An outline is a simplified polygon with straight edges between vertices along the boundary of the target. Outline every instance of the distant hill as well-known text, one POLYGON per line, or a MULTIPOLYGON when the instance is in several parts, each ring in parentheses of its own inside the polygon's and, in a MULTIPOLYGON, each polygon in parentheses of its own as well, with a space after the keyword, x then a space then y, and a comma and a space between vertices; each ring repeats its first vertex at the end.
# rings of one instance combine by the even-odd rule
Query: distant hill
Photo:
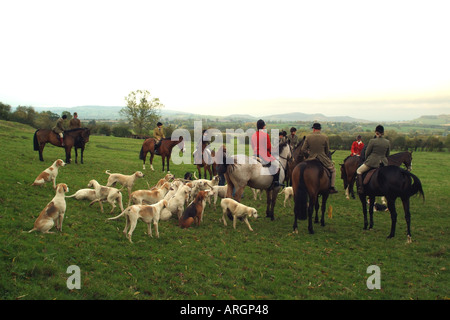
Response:
MULTIPOLYGON (((60 115, 63 111, 77 112, 81 120, 118 120, 123 119, 119 112, 124 106, 105 106, 87 105, 68 108, 48 108, 36 107, 35 111, 40 112, 49 110, 60 115)), ((298 112, 291 113, 275 114, 263 117, 272 121, 292 122, 293 121, 306 121, 310 122, 314 121, 323 122, 347 122, 368 123, 372 122, 364 119, 359 119, 348 116, 327 116, 321 113, 309 114, 298 112)), ((257 117, 246 114, 233 114, 226 116, 203 115, 180 111, 162 108, 161 111, 161 117, 169 120, 184 119, 199 120, 203 119, 214 120, 235 120, 253 122, 258 121, 257 117)), ((406 122, 414 124, 441 125, 450 125, 450 114, 444 114, 440 115, 425 115, 413 120, 406 122)))
POLYGON ((442 114, 440 115, 425 115, 411 121, 409 121, 415 123, 419 124, 436 125, 450 125, 450 114, 442 114))
MULTIPOLYGON (((124 118, 119 113, 123 106, 102 106, 91 105, 87 106, 80 106, 69 108, 64 108, 60 107, 56 108, 48 108, 36 107, 35 111, 40 112, 49 110, 60 115, 63 111, 68 111, 72 113, 77 112, 80 118, 86 120, 119 120, 124 118)), ((293 112, 295 113, 276 114, 263 117, 275 121, 316 121, 351 122, 370 122, 366 120, 358 119, 347 116, 339 116, 329 117, 322 114, 307 114, 299 112, 293 112)), ((161 117, 169 119, 179 119, 186 118, 202 120, 203 119, 209 119, 213 120, 220 119, 238 120, 245 121, 257 121, 259 118, 246 114, 233 114, 226 116, 203 115, 167 109, 161 109, 161 117)))

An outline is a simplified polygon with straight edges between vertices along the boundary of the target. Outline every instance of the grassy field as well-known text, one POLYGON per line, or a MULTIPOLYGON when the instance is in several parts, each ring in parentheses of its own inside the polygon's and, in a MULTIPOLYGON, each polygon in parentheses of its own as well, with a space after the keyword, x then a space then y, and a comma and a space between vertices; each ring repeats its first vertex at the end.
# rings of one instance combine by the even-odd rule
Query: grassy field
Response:
MULTIPOLYGON (((390 299, 449 299, 449 229, 450 153, 414 153, 413 158, 413 172, 421 179, 425 193, 425 202, 415 196, 411 202, 413 244, 406 244, 405 223, 400 201, 396 238, 386 240, 390 227, 390 218, 388 212, 375 212, 374 230, 364 231, 360 200, 346 200, 341 181, 338 177, 338 194, 331 196, 328 203, 333 209, 332 218, 326 217, 326 226, 314 225, 315 235, 308 234, 305 220, 300 223, 299 234, 292 234, 293 207, 284 208, 281 194, 277 202, 274 221, 265 218, 265 194, 262 201, 254 201, 250 189, 246 189, 242 203, 258 208, 261 217, 250 221, 255 232, 250 232, 243 222, 238 222, 236 231, 229 222, 226 228, 220 220, 221 212, 211 207, 206 208, 203 224, 189 229, 180 229, 175 219, 159 223, 160 239, 146 236, 146 224, 139 222, 133 236, 133 245, 122 234, 124 220, 108 221, 110 206, 105 204, 105 213, 101 213, 98 204, 90 207, 87 202, 68 199, 63 231, 54 234, 28 233, 40 212, 55 194, 50 184, 40 187, 30 186, 36 176, 64 154, 62 149, 48 145, 44 151, 44 162, 40 162, 32 144, 34 129, 15 123, 0 121, 0 271, 0 299, 8 300, 19 299, 70 299, 239 300, 349 299, 353 300, 390 299), (67 289, 67 267, 77 265, 81 272, 81 289, 67 289), (366 271, 371 264, 380 267, 381 289, 368 290, 366 282, 370 274, 366 271)), ((137 158, 143 140, 98 136, 92 136, 85 152, 85 164, 71 164, 59 170, 57 181, 67 183, 72 194, 93 179, 106 184, 105 170, 129 174, 142 169, 142 161, 137 158)), ((163 176, 160 157, 155 157, 155 171, 146 170, 144 179, 138 180, 134 189, 146 189, 148 184, 153 185, 163 176)), ((186 171, 194 171, 194 165, 171 165, 171 172, 181 178, 186 171)), ((334 158, 337 168, 350 151, 336 151, 334 158)))

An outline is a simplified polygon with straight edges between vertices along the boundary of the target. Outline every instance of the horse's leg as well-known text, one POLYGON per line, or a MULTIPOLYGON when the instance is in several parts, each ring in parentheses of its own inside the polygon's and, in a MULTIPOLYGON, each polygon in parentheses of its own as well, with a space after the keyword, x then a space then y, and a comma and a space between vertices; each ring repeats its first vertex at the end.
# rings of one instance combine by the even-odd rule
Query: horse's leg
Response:
POLYGON ((271 192, 270 215, 272 222, 274 219, 274 210, 277 198, 278 192, 279 192, 279 188, 275 188, 269 192, 271 192))
POLYGON ((325 216, 326 204, 328 196, 328 194, 324 194, 326 195, 322 195, 322 213, 321 222, 321 226, 325 226, 325 216))
POLYGON ((364 230, 367 230, 368 225, 367 214, 367 205, 366 198, 365 194, 359 194, 360 199, 362 206, 363 213, 364 219, 364 230))
POLYGON ((244 191, 245 186, 237 188, 236 189, 235 195, 234 199, 239 202, 240 202, 242 195, 244 191))
POLYGON ((67 146, 65 148, 66 158, 66 162, 67 164, 71 163, 71 147, 67 146))
POLYGON ((370 219, 369 230, 373 228, 374 223, 373 220, 373 216, 375 200, 375 196, 370 196, 369 199, 370 204, 369 205, 369 211, 370 219))
POLYGON ((411 243, 412 241, 411 237, 410 224, 411 220, 410 209, 410 204, 409 197, 404 197, 406 198, 402 198, 403 207, 405 215, 405 217, 407 228, 407 243, 411 243))
POLYGON ((395 231, 397 219, 397 214, 395 206, 395 198, 388 198, 387 201, 387 203, 391 217, 391 231, 388 237, 386 238, 393 238, 395 235, 395 231))
POLYGON ((311 197, 310 196, 310 200, 308 210, 308 230, 310 234, 314 234, 312 218, 315 206, 315 204, 317 201, 317 195, 315 195, 311 197))
POLYGON ((84 144, 81 149, 81 164, 84 164, 83 156, 84 154, 84 147, 85 149, 84 144))
POLYGON ((210 165, 208 165, 207 169, 209 173, 210 179, 211 181, 213 177, 213 173, 210 165))
POLYGON ((354 186, 356 178, 354 175, 351 180, 351 181, 348 186, 350 193, 352 199, 355 199, 354 188, 354 186))
POLYGON ((318 215, 319 207, 320 206, 319 201, 316 201, 315 206, 315 218, 314 223, 318 223, 319 221, 318 215))
POLYGON ((165 158, 162 154, 161 156, 162 160, 162 169, 163 173, 165 171, 164 167, 165 169, 165 158))
POLYGON ((170 172, 170 166, 169 168, 170 158, 170 154, 169 157, 168 155, 166 159, 167 163, 167 172, 170 172))
POLYGON ((266 202, 266 217, 271 218, 273 221, 273 212, 271 215, 270 209, 272 197, 272 192, 270 190, 266 190, 267 199, 266 202))
POLYGON ((45 143, 40 143, 39 148, 39 157, 40 161, 44 161, 43 156, 43 152, 45 145, 45 143))
POLYGON ((75 163, 77 164, 78 163, 77 160, 78 155, 77 148, 78 147, 74 147, 75 151, 75 163))
POLYGON ((154 169, 152 163, 153 161, 154 153, 151 152, 150 160, 151 170, 154 171, 154 169))

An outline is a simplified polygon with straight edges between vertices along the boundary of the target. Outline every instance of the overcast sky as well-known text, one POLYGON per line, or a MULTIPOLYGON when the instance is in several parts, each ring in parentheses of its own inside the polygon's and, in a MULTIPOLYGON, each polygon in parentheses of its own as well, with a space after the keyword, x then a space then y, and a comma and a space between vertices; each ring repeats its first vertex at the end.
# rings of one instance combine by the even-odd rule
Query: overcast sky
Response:
POLYGON ((373 120, 409 120, 424 114, 450 113, 450 1, 348 0, 245 1, 196 1, 145 0, 141 1, 79 1, 16 0, 0 2, 0 41, 0 101, 15 107, 19 105, 39 107, 70 107, 86 105, 121 106, 130 91, 141 89, 150 91, 153 97, 158 97, 167 109, 214 115, 225 115, 237 113, 259 116, 289 112, 322 113, 329 116, 344 115, 373 120))

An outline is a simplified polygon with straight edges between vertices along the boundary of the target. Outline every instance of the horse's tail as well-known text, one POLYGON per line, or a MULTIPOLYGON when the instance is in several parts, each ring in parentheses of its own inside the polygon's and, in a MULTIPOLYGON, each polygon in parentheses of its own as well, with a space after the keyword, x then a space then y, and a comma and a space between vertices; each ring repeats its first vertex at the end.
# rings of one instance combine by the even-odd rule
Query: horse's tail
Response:
POLYGON ((411 173, 412 172, 405 171, 407 175, 408 175, 413 179, 413 183, 411 186, 410 192, 410 196, 412 196, 418 193, 422 196, 423 200, 425 200, 425 197, 421 182, 417 176, 411 173))
POLYGON ((139 156, 140 161, 141 160, 145 160, 144 154, 144 150, 142 145, 139 156))
POLYGON ((34 150, 35 151, 39 151, 39 144, 37 136, 37 132, 41 129, 37 129, 34 134, 33 142, 34 150))
POLYGON ((294 209, 295 215, 296 213, 298 219, 302 220, 306 220, 307 218, 307 190, 306 185, 304 181, 304 172, 306 167, 306 163, 302 163, 299 168, 300 170, 300 176, 298 182, 297 189, 295 193, 294 203, 295 203, 294 209))

